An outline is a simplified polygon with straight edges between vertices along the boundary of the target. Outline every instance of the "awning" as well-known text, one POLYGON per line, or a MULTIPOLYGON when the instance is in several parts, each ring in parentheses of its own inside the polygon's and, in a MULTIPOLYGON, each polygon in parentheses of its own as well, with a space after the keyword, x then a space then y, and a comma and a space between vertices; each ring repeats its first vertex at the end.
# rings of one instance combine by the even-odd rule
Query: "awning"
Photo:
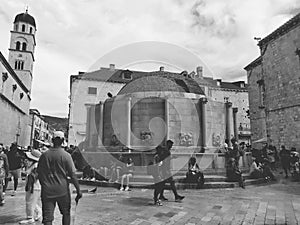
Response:
POLYGON ((265 138, 259 139, 258 140, 251 142, 254 143, 266 143, 267 141, 267 137, 263 137, 265 138))

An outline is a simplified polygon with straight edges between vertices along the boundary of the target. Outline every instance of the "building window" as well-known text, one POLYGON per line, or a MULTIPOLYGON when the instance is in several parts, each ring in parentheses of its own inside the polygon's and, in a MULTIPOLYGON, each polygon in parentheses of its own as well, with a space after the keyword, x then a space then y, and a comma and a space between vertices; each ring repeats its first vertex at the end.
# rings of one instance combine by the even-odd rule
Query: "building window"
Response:
POLYGON ((130 80, 132 79, 132 72, 128 70, 124 71, 123 70, 122 77, 123 79, 130 80))
POLYGON ((30 33, 31 35, 33 30, 31 26, 30 28, 30 33))
POLYGON ((208 89, 208 96, 211 97, 212 97, 212 90, 210 89, 208 89))
POLYGON ((260 107, 264 107, 265 105, 264 98, 265 100, 265 87, 264 80, 262 79, 257 81, 259 94, 259 101, 260 107))
POLYGON ((23 70, 24 68, 24 61, 18 60, 16 60, 15 63, 15 69, 19 70, 23 70))
POLYGON ((93 87, 88 87, 88 94, 93 95, 97 95, 97 88, 93 87))
POLYGON ((25 25, 23 23, 22 28, 22 32, 25 32, 25 25))
POLYGON ((20 50, 20 42, 18 40, 16 43, 16 50, 20 50))
POLYGON ((15 31, 18 31, 18 24, 15 24, 15 29, 14 27, 15 31))
POLYGON ((22 45, 22 50, 25 51, 26 51, 27 45, 28 44, 24 43, 22 45))

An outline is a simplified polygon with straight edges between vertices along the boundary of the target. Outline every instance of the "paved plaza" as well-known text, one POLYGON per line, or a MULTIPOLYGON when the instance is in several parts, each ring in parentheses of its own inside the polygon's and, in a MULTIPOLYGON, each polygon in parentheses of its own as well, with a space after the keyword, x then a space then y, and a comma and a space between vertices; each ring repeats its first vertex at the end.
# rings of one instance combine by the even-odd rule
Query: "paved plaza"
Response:
MULTIPOLYGON (((174 198, 171 192, 167 191, 165 196, 170 199, 161 206, 153 206, 152 199, 153 190, 149 189, 133 189, 128 192, 124 192, 111 188, 98 187, 96 194, 85 193, 78 206, 76 212, 75 224, 89 225, 93 224, 148 225, 171 224, 182 225, 207 224, 211 225, 218 224, 224 225, 229 224, 241 224, 245 225, 252 224, 300 224, 300 183, 287 180, 283 178, 276 183, 266 185, 254 186, 248 186, 245 190, 240 188, 228 189, 179 190, 180 194, 187 196, 182 203, 174 202, 174 198)), ((0 208, 0 224, 5 224, 9 225, 16 224, 25 217, 25 196, 23 183, 16 196, 11 197, 9 189, 7 193, 5 206, 0 208)), ((54 224, 60 224, 61 216, 57 210, 54 224)), ((92 188, 86 186, 81 186, 84 191, 92 188)), ((73 200, 72 212, 73 214, 75 209, 73 200)), ((75 193, 71 197, 75 199, 75 193)), ((35 224, 42 224, 39 221, 35 224)))

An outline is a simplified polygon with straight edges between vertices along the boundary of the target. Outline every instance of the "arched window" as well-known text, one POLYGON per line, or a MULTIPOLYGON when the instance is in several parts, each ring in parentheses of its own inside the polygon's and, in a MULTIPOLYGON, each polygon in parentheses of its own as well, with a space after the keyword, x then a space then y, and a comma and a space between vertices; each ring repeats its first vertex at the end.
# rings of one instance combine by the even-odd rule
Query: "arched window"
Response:
POLYGON ((24 61, 20 60, 16 60, 15 63, 15 69, 19 70, 23 70, 24 68, 24 61))
POLYGON ((22 45, 22 50, 25 51, 26 51, 27 44, 24 42, 22 45))
POLYGON ((18 24, 15 24, 15 31, 18 31, 18 24))
POLYGON ((33 30, 31 26, 30 28, 30 33, 31 35, 33 30))
POLYGON ((22 28, 22 32, 25 32, 25 25, 23 23, 22 28))
POLYGON ((20 42, 18 40, 16 43, 16 50, 20 50, 20 42))

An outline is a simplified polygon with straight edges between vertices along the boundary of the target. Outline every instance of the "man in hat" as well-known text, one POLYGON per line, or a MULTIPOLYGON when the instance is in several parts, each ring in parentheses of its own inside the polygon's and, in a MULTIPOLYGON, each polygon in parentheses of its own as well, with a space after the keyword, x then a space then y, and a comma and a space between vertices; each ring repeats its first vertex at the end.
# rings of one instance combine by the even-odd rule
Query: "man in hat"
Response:
POLYGON ((76 189, 77 193, 75 201, 77 202, 82 196, 79 185, 78 181, 75 175, 75 167, 71 155, 62 148, 62 144, 64 143, 64 133, 61 131, 55 131, 52 139, 53 147, 48 150, 41 155, 38 166, 38 176, 41 186, 41 195, 42 203, 43 219, 42 223, 46 225, 51 225, 54 218, 54 211, 57 202, 60 211, 62 215, 62 225, 69 225, 71 217, 70 215, 71 201, 68 178, 69 176, 76 189))
MULTIPOLYGON (((171 191, 172 189, 175 199, 176 202, 180 201, 184 199, 184 196, 180 196, 177 192, 174 179, 173 178, 171 171, 171 149, 173 146, 173 141, 171 140, 167 140, 166 144, 166 148, 161 149, 161 151, 159 155, 158 155, 161 160, 163 161, 162 164, 161 168, 162 170, 162 175, 164 184, 166 183, 170 183, 171 191)), ((160 193, 160 195, 159 199, 165 201, 169 199, 165 198, 163 194, 164 190, 163 188, 160 193)))

